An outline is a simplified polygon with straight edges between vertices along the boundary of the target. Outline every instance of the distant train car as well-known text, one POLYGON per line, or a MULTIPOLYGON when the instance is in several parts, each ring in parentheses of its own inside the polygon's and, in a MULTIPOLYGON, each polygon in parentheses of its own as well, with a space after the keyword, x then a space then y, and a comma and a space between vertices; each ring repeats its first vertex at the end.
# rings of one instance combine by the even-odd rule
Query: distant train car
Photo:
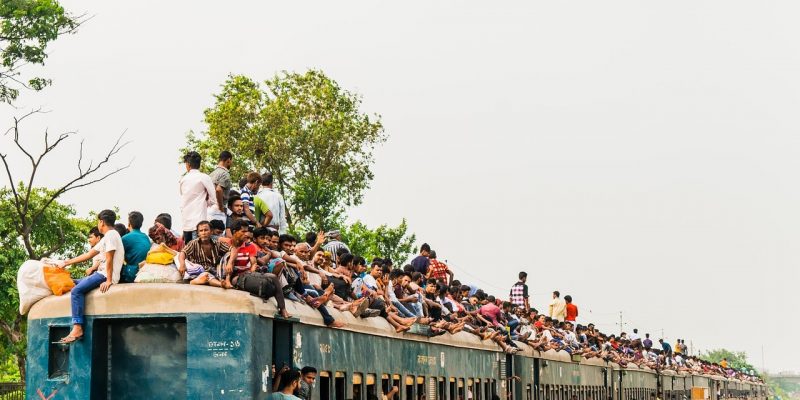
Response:
MULTIPOLYGON (((104 294, 94 291, 87 297, 85 337, 71 345, 54 344, 70 330, 70 296, 44 298, 33 307, 28 316, 28 352, 26 386, 28 399, 54 395, 54 399, 266 399, 271 392, 273 368, 313 366, 320 372, 312 394, 312 400, 365 400, 380 396, 394 386, 399 388, 398 400, 491 400, 495 395, 504 400, 644 400, 657 393, 665 400, 682 399, 694 388, 704 388, 709 400, 717 400, 715 378, 649 370, 630 366, 626 368, 597 359, 586 360, 560 352, 540 353, 521 343, 522 351, 513 356, 505 354, 493 343, 464 332, 433 337, 410 333, 397 334, 383 318, 356 319, 352 315, 331 310, 333 315, 349 324, 343 329, 326 328, 317 310, 288 301, 287 308, 294 318, 290 320, 276 318, 274 301, 265 302, 244 292, 202 286, 167 284, 121 284, 104 294)), ((726 384, 723 397, 764 400, 767 391, 759 391, 761 385, 736 383, 720 378, 726 384)))

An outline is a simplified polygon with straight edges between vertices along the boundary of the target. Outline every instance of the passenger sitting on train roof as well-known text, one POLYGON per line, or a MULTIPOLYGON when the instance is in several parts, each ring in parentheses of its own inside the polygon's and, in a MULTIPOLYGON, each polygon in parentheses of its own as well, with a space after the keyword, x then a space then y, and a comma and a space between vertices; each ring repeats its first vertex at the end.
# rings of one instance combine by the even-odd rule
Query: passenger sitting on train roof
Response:
POLYGON ((99 254, 105 254, 105 258, 100 260, 100 264, 96 272, 76 281, 76 286, 71 289, 72 319, 73 327, 68 336, 61 339, 60 343, 69 344, 81 339, 84 333, 82 326, 84 322, 85 295, 92 290, 99 287, 102 293, 107 292, 111 286, 119 281, 120 272, 124 263, 124 248, 120 237, 113 227, 117 216, 112 210, 102 210, 98 215, 97 228, 104 236, 92 249, 80 256, 61 262, 56 266, 61 268, 89 260, 99 254))
POLYGON ((144 220, 142 213, 136 211, 128 213, 128 223, 129 233, 122 237, 122 241, 125 251, 125 264, 121 273, 120 280, 131 284, 134 280, 138 271, 138 265, 146 259, 151 244, 148 236, 140 231, 144 220))
POLYGON ((198 238, 189 242, 178 255, 178 270, 183 279, 190 279, 190 284, 200 285, 207 284, 217 287, 223 287, 222 281, 216 277, 216 267, 224 255, 230 251, 230 246, 211 235, 211 224, 206 221, 200 221, 197 226, 198 238))
POLYGON ((241 197, 237 196, 232 196, 228 198, 227 203, 228 212, 227 219, 225 224, 226 228, 225 232, 225 236, 232 239, 235 222, 244 221, 249 227, 250 223, 244 212, 244 206, 241 197))

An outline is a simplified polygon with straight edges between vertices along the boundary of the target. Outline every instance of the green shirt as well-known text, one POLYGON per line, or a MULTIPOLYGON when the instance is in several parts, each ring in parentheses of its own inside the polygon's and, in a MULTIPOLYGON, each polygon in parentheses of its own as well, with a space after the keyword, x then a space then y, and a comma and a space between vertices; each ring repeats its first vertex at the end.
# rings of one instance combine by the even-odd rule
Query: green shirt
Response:
POLYGON ((267 204, 258 196, 254 196, 252 199, 254 203, 254 214, 256 219, 259 223, 263 223, 263 219, 270 210, 267 204))

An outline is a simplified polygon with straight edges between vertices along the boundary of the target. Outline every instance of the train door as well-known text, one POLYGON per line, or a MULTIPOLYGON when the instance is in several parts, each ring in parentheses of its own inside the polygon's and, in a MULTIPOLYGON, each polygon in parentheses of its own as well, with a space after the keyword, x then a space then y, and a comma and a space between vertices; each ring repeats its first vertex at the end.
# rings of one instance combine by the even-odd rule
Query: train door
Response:
POLYGON ((283 366, 299 368, 303 366, 293 366, 293 326, 291 322, 273 319, 272 352, 272 361, 276 368, 276 372, 281 370, 283 366))
POLYGON ((187 394, 187 323, 185 318, 133 318, 96 320, 92 329, 92 367, 90 399, 154 399, 158 398, 185 399, 187 394))

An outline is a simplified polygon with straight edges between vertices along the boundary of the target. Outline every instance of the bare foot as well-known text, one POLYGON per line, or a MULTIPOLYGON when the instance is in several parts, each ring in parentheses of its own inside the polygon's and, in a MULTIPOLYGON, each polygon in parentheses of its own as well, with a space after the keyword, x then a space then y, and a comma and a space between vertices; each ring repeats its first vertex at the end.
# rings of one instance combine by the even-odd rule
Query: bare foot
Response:
POLYGON ((282 318, 288 319, 293 317, 292 316, 292 315, 288 313, 289 312, 285 309, 281 309, 279 312, 282 318))
POLYGON ((410 328, 410 326, 401 326, 403 325, 396 327, 396 332, 399 333, 406 331, 408 331, 410 328))
POLYGON ((409 326, 416 322, 417 319, 414 317, 410 317, 408 318, 400 318, 398 322, 403 325, 405 325, 409 326))
POLYGON ((346 324, 346 323, 339 321, 335 321, 328 326, 331 328, 341 328, 347 325, 346 324))

